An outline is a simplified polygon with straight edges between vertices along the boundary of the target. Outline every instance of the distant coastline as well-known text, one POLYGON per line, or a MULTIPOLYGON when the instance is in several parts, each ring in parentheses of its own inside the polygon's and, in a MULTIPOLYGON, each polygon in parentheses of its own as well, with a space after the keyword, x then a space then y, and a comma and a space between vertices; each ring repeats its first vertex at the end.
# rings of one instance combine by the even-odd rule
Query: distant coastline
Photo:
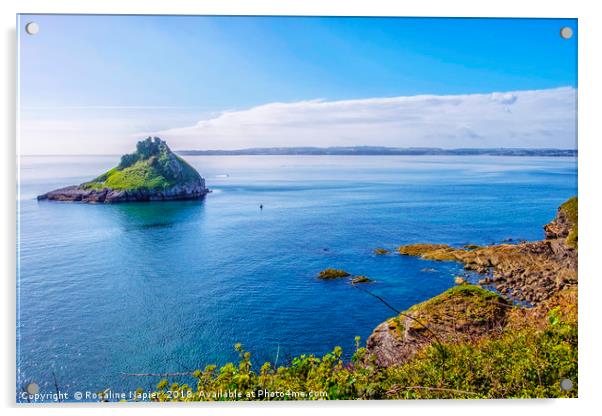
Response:
POLYGON ((186 155, 220 156, 229 155, 333 155, 350 156, 354 155, 369 156, 400 155, 421 156, 425 155, 442 156, 515 156, 548 157, 577 157, 577 149, 533 148, 465 148, 449 149, 425 147, 415 147, 403 148, 372 146, 353 146, 351 147, 287 147, 253 148, 226 150, 186 150, 176 151, 177 154, 186 155))

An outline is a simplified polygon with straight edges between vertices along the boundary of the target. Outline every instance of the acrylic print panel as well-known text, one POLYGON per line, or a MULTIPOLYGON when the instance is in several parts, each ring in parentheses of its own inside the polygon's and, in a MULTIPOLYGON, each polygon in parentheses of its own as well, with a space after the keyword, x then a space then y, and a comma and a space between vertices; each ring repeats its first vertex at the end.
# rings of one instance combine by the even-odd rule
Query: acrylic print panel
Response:
POLYGON ((295 17, 20 15, 18 19, 18 139, 17 402, 46 402, 248 400, 507 398, 577 396, 577 217, 576 74, 577 21, 573 19, 490 19, 295 17))

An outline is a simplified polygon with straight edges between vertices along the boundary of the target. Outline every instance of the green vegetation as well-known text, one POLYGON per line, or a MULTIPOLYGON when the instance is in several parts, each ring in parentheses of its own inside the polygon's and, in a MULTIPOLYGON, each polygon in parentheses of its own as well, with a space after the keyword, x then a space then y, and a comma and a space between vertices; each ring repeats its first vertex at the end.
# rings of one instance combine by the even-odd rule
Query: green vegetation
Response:
POLYGON ((560 209, 564 212, 571 226, 571 230, 566 240, 567 244, 572 247, 576 249, 578 248, 578 197, 576 196, 571 198, 561 205, 560 209))
POLYGON ((140 161, 127 168, 121 170, 114 168, 92 181, 88 182, 83 185, 85 189, 100 189, 109 188, 119 190, 126 190, 146 188, 147 189, 164 189, 174 185, 176 183, 166 178, 147 161, 140 161))
POLYGON ((347 272, 343 270, 331 268, 327 268, 319 273, 318 276, 321 279, 333 279, 342 278, 350 276, 351 275, 347 272))
POLYGON ((460 390, 467 393, 443 392, 422 389, 402 388, 392 395, 397 398, 436 398, 449 397, 482 398, 577 397, 577 388, 567 392, 560 390, 560 380, 567 378, 577 382, 577 323, 563 320, 558 315, 557 311, 552 310, 549 314, 549 323, 544 329, 535 331, 531 328, 526 328, 519 331, 507 330, 499 337, 489 337, 475 343, 456 343, 444 344, 443 353, 434 345, 428 347, 407 364, 387 371, 389 379, 387 385, 407 386, 420 386, 460 390))
MULTIPOLYGON (((293 358, 288 364, 274 368, 271 363, 264 363, 258 370, 254 369, 250 354, 239 343, 235 347, 241 357, 237 365, 231 363, 219 368, 213 365, 193 372, 193 385, 172 383, 165 379, 159 382, 153 399, 159 401, 244 400, 373 399, 488 398, 577 397, 577 317, 567 313, 559 306, 548 310, 541 328, 509 328, 498 335, 484 338, 474 342, 433 344, 420 351, 413 359, 400 366, 385 368, 376 366, 366 350, 359 347, 359 337, 356 337, 356 350, 350 362, 342 360, 342 349, 336 346, 332 352, 321 357, 303 355, 293 358), (564 378, 572 379, 574 387, 571 391, 560 390, 560 381, 564 378), (224 391, 237 391, 237 397, 223 397, 224 391)), ((449 296, 462 295, 471 296, 478 292, 474 288, 456 287, 449 296)))
POLYGON ((129 154, 123 155, 118 166, 108 171, 89 182, 82 184, 83 189, 101 189, 108 188, 118 190, 136 190, 140 189, 155 190, 163 190, 182 183, 198 180, 200 177, 196 170, 181 158, 173 153, 171 151, 165 142, 157 138, 151 139, 150 137, 142 141, 138 142, 136 152, 129 154))
POLYGON ((420 306, 431 305, 437 305, 452 299, 456 301, 463 298, 478 299, 484 302, 493 300, 498 301, 502 299, 498 294, 475 285, 461 285, 453 287, 438 295, 424 302, 414 306, 409 309, 416 308, 420 306))
MULTIPOLYGON (((503 320, 509 306, 502 297, 495 293, 475 285, 471 285, 464 282, 447 290, 441 294, 409 308, 405 313, 409 313, 423 324, 430 326, 435 325, 442 327, 437 331, 444 335, 449 332, 455 335, 458 328, 473 325, 477 326, 486 322, 494 324, 503 320)), ((412 320, 410 327, 420 328, 421 325, 412 320)), ((397 317, 392 319, 399 321, 403 317, 397 317)))

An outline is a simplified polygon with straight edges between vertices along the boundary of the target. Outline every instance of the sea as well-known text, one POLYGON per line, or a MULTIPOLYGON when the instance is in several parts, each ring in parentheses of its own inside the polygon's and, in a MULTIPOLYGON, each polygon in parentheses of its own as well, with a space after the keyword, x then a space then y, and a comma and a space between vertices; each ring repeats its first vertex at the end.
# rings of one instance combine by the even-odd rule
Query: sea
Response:
POLYGON ((394 254, 395 246, 417 242, 446 243, 457 247, 543 239, 543 225, 552 219, 561 203, 577 193, 577 158, 553 157, 430 156, 186 156, 212 190, 203 200, 114 204, 89 204, 36 201, 36 196, 53 189, 90 180, 118 163, 119 156, 21 156, 19 160, 17 244, 17 401, 28 401, 23 393, 33 382, 41 392, 64 392, 70 402, 78 391, 85 401, 97 401, 88 394, 103 391, 124 392, 153 389, 162 377, 147 374, 187 372, 213 364, 222 365, 239 359, 233 345, 240 342, 258 368, 265 360, 283 366, 302 353, 320 356, 341 345, 346 360, 354 353, 356 335, 362 345, 376 326, 396 312, 371 295, 350 285, 348 279, 325 281, 316 277, 324 268, 336 268, 374 280, 362 286, 400 311, 452 288, 456 276, 465 274, 460 263, 428 261, 394 254), (375 255, 373 249, 380 247, 393 251, 388 255, 375 255))

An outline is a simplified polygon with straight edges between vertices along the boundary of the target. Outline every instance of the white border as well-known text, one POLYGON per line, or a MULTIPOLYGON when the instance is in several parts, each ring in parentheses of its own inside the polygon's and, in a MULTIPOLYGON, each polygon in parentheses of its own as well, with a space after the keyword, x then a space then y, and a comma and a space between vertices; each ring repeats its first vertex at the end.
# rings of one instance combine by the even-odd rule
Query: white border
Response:
POLYGON ((601 75, 600 43, 602 39, 602 17, 594 1, 566 0, 529 1, 517 0, 477 1, 473 0, 369 1, 340 0, 130 0, 4 0, 0 3, 3 40, 1 67, 4 96, 2 102, 1 125, 4 129, 2 153, 2 237, 1 263, 4 267, 2 278, 2 358, 4 363, 0 385, 0 399, 6 413, 81 415, 82 411, 91 414, 106 414, 108 406, 112 413, 186 414, 211 413, 263 415, 268 414, 304 415, 308 413, 327 414, 334 412, 364 415, 368 412, 390 413, 453 414, 505 415, 509 413, 586 414, 600 406, 601 347, 599 299, 602 294, 602 277, 595 253, 602 235, 600 193, 601 163, 599 120, 602 116, 597 98, 602 96, 600 83, 595 83, 601 75), (579 157, 580 237, 580 334, 579 399, 567 400, 427 401, 419 402, 345 402, 281 404, 275 403, 250 403, 151 406, 75 405, 62 408, 55 406, 26 407, 14 405, 15 375, 15 187, 16 180, 15 135, 16 48, 15 23, 18 12, 23 13, 103 13, 126 14, 210 14, 391 16, 494 17, 579 17, 579 157))

